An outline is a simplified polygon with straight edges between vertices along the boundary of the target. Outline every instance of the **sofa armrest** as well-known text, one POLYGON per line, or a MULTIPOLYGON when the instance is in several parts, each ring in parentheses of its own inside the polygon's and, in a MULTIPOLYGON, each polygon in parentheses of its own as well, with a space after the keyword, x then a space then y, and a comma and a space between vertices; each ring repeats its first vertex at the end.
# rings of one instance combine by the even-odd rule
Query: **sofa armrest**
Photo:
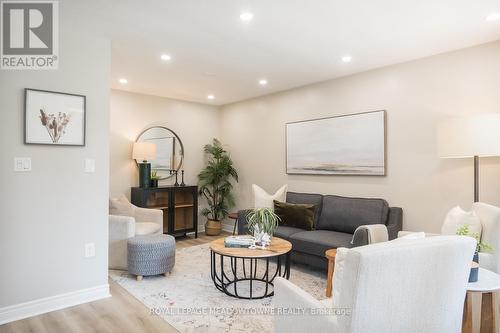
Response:
POLYGON ((244 209, 246 210, 239 210, 237 215, 238 235, 244 235, 249 233, 248 226, 248 222, 247 217, 248 213, 252 210, 248 209, 244 209))
POLYGON ((330 315, 315 315, 310 312, 317 311, 318 313, 320 309, 327 309, 324 305, 309 294, 284 278, 277 277, 274 281, 274 329, 274 333, 307 332, 333 332, 337 331, 338 323, 335 317, 330 315))
POLYGON ((355 231, 351 243, 355 247, 362 246, 371 244, 375 243, 388 241, 388 230, 386 225, 380 224, 375 224, 373 225, 365 225, 359 226, 355 231))
POLYGON ((125 216, 113 215, 109 215, 109 241, 127 239, 131 237, 134 237, 135 233, 135 220, 133 217, 125 216))
POLYGON ((127 216, 109 215, 109 238, 108 261, 108 267, 112 269, 127 270, 127 240, 135 235, 135 220, 133 217, 127 216))
POLYGON ((497 268, 497 264, 495 260, 496 259, 494 253, 480 252, 478 253, 479 257, 479 266, 482 268, 487 269, 494 272, 498 272, 497 268))
POLYGON ((159 209, 153 209, 137 207, 134 207, 134 216, 137 222, 151 222, 158 223, 162 225, 163 225, 163 211, 159 209))
POLYGON ((387 223, 388 234, 389 236, 389 240, 392 240, 397 238, 398 232, 402 230, 403 222, 403 212, 402 208, 396 207, 390 207, 389 210, 389 215, 387 223))

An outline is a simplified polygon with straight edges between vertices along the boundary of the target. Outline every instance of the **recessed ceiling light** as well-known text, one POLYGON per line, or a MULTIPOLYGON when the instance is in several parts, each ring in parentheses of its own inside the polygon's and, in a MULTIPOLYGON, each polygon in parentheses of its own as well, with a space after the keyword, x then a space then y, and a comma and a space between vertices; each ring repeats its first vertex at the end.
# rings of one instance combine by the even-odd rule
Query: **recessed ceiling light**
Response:
POLYGON ((500 12, 493 12, 495 13, 491 13, 486 17, 486 21, 495 21, 500 19, 500 12))
POLYGON ((120 78, 119 81, 120 84, 124 85, 128 83, 128 80, 124 78, 120 78))
POLYGON ((348 55, 344 56, 341 58, 341 60, 342 62, 347 63, 351 61, 352 59, 352 57, 348 55))
POLYGON ((211 94, 210 93, 207 97, 207 99, 212 100, 216 99, 215 98, 215 96, 211 94))
POLYGON ((253 14, 250 12, 242 12, 240 15, 240 19, 244 22, 248 22, 252 20, 253 18, 253 14))
POLYGON ((268 81, 266 79, 262 79, 258 81, 259 85, 263 86, 268 84, 268 81))
POLYGON ((169 61, 171 60, 171 56, 167 54, 162 54, 161 56, 161 60, 165 61, 169 61))

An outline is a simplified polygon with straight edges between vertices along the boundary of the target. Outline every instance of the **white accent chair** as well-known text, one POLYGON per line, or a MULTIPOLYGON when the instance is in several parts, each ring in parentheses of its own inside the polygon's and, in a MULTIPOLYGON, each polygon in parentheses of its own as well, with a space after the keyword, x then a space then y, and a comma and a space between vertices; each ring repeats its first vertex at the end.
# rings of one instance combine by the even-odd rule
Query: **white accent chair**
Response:
MULTIPOLYGON (((480 267, 487 269, 500 274, 500 208, 486 203, 477 202, 472 204, 471 211, 480 219, 480 237, 481 241, 490 245, 493 249, 492 251, 484 252, 479 252, 479 263, 480 267)), ((446 219, 441 229, 442 235, 451 235, 456 233, 456 225, 453 229, 446 225, 446 219)), ((404 231, 400 231, 397 237, 402 237, 413 233, 415 232, 404 231)), ((440 234, 429 233, 425 233, 426 237, 438 236, 440 234)))
POLYGON ((479 252, 479 263, 480 267, 487 269, 500 274, 500 208, 486 203, 477 202, 472 205, 472 211, 479 217, 482 226, 481 237, 481 241, 492 246, 493 250, 489 252, 479 252))
POLYGON ((108 265, 110 269, 127 270, 127 240, 137 235, 154 235, 163 233, 163 210, 140 208, 130 203, 124 196, 119 199, 110 199, 109 232, 109 261, 108 265))
POLYGON ((431 238, 396 240, 349 249, 338 248, 335 266, 333 299, 319 301, 287 280, 280 278, 275 279, 275 295, 274 300, 275 312, 274 321, 276 333, 314 332, 321 333, 331 332, 380 333, 437 333, 450 332, 459 333, 461 329, 463 309, 471 261, 477 241, 469 237, 457 236, 440 236, 431 238), (333 309, 350 309, 350 315, 312 315, 306 311, 327 312, 333 309), (282 314, 293 309, 305 309, 306 313, 289 315, 282 314))

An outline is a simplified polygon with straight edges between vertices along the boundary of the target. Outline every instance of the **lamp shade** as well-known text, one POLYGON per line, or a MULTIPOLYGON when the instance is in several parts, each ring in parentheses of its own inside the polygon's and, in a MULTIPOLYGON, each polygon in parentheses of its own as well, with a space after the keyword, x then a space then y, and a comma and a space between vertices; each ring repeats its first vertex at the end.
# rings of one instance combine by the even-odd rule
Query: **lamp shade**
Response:
POLYGON ((156 159, 156 146, 154 143, 144 142, 135 142, 133 146, 133 159, 135 159, 139 161, 150 161, 156 159))
POLYGON ((472 116, 451 118, 444 120, 438 125, 437 140, 438 153, 441 158, 460 158, 478 156, 500 156, 500 113, 486 114, 472 116))

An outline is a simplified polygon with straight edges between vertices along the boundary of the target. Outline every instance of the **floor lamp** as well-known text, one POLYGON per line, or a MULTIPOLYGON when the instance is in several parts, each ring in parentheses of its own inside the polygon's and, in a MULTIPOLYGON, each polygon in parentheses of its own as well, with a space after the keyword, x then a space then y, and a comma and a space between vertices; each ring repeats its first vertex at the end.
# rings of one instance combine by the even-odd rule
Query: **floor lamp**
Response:
POLYGON ((445 119, 438 126, 437 140, 438 142, 438 153, 441 158, 473 158, 474 166, 474 202, 479 202, 479 161, 480 157, 500 156, 500 113, 484 114, 466 117, 460 117, 445 119))

